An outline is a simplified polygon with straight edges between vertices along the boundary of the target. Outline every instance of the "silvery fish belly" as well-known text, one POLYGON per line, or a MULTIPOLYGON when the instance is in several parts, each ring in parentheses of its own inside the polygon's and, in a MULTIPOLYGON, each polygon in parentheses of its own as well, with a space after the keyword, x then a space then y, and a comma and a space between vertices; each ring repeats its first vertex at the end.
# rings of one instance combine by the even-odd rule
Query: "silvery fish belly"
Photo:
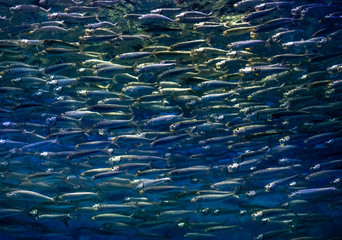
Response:
POLYGON ((0 0, 0 239, 71 239, 90 240, 211 239, 215 240, 342 239, 342 2, 337 0, 237 0, 233 1, 223 0, 35 0, 0 0))

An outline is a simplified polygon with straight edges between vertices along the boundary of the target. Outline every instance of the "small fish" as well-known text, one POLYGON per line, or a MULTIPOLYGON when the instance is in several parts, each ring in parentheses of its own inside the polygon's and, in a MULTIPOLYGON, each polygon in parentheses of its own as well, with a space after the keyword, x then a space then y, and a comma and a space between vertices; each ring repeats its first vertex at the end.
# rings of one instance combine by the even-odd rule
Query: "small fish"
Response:
POLYGON ((230 194, 210 194, 200 195, 195 197, 190 200, 192 202, 207 202, 218 201, 227 200, 233 196, 233 197, 237 197, 232 193, 230 194))
POLYGON ((292 176, 285 178, 277 180, 267 184, 265 187, 265 191, 268 192, 273 191, 280 186, 284 184, 286 184, 293 180, 294 179, 298 177, 298 175, 293 175, 295 176, 292 176))
POLYGON ((155 14, 159 14, 172 15, 176 14, 182 11, 182 8, 159 8, 151 10, 151 13, 155 14))
POLYGON ((115 55, 115 59, 120 60, 134 60, 142 58, 145 58, 153 55, 155 53, 151 52, 129 52, 131 53, 126 53, 120 54, 116 56, 115 55))
POLYGON ((208 43, 208 40, 199 39, 197 40, 187 41, 183 42, 179 42, 175 44, 174 44, 167 48, 167 50, 172 51, 182 50, 186 49, 190 49, 196 47, 205 43, 208 43))
POLYGON ((141 64, 136 67, 135 72, 138 73, 151 73, 158 72, 169 69, 170 68, 175 66, 177 64, 173 63, 152 63, 148 64, 141 64))
POLYGON ((10 12, 12 13, 17 12, 43 12, 47 14, 49 14, 51 9, 45 9, 39 6, 31 4, 26 4, 28 5, 23 4, 25 5, 17 5, 10 8, 10 12))
POLYGON ((174 20, 170 19, 170 18, 160 14, 156 14, 152 13, 150 14, 144 14, 138 18, 142 23, 143 24, 149 25, 152 24, 157 24, 170 22, 174 22, 174 20))
POLYGON ((339 192, 341 190, 339 190, 334 187, 329 187, 325 188, 318 188, 304 189, 293 192, 287 196, 289 197, 287 198, 293 198, 308 199, 308 200, 313 199, 325 198, 339 192))
POLYGON ((103 153, 107 153, 107 151, 106 150, 98 149, 95 149, 91 150, 84 150, 73 152, 66 156, 66 160, 69 161, 82 158, 88 157, 94 155, 103 153))
POLYGON ((94 199, 98 198, 98 194, 93 192, 76 192, 72 193, 65 193, 59 196, 58 195, 58 199, 64 202, 74 202, 87 200, 94 199))
POLYGON ((40 193, 26 190, 17 190, 15 191, 14 191, 6 193, 6 197, 13 200, 27 201, 38 202, 38 203, 45 202, 50 202, 54 201, 54 198, 49 197, 40 193))
POLYGON ((106 213, 102 214, 96 215, 91 218, 94 222, 95 221, 103 223, 109 223, 115 221, 124 222, 128 222, 132 221, 132 217, 130 216, 120 214, 110 213, 106 213))
POLYGON ((184 138, 189 136, 189 134, 185 133, 187 134, 182 134, 170 136, 163 138, 158 139, 154 141, 151 143, 151 147, 155 147, 160 145, 171 144, 184 138))

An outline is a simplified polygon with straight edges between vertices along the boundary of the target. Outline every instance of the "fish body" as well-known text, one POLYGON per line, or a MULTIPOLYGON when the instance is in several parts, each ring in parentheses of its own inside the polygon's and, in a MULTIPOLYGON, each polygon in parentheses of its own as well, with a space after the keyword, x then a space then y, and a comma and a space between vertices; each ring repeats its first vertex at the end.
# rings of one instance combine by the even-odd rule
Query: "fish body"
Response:
POLYGON ((13 200, 29 201, 36 202, 49 202, 54 201, 54 198, 49 197, 40 193, 26 190, 18 190, 7 193, 6 192, 6 197, 13 200))
POLYGON ((49 14, 50 9, 45 9, 42 7, 36 5, 30 4, 25 5, 25 4, 23 5, 17 5, 10 8, 10 10, 12 13, 17 12, 43 12, 47 14, 49 14))

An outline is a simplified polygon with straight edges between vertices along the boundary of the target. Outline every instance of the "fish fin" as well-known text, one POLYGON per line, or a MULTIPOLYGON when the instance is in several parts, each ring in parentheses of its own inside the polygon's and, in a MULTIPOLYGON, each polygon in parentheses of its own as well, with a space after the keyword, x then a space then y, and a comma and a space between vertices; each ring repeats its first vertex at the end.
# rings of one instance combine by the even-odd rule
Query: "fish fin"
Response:
MULTIPOLYGON (((90 136, 89 133, 94 129, 90 128, 84 128, 83 131, 85 135, 89 137, 90 136)), ((83 118, 83 117, 79 120, 80 124, 81 122, 83 118)))
POLYGON ((124 41, 123 37, 122 39, 122 34, 120 32, 116 38, 120 40, 120 41, 124 41))
MULTIPOLYGON (((133 111, 132 112, 132 116, 129 120, 131 124, 132 122, 132 124, 137 126, 138 127, 136 122, 134 121, 135 117, 135 115, 133 111)), ((131 110, 131 109, 130 108, 130 110, 131 110)))
POLYGON ((78 2, 73 0, 71 1, 77 5, 81 4, 85 1, 80 1, 78 2))
POLYGON ((155 59, 157 62, 158 60, 156 53, 157 51, 155 48, 152 53, 152 55, 155 59))
POLYGON ((238 199, 239 199, 239 196, 235 194, 232 195, 232 196, 238 199))
MULTIPOLYGON (((136 174, 132 175, 136 178, 137 177, 139 177, 139 175, 141 172, 139 169, 136 174)), ((135 188, 136 188, 136 187, 135 186, 135 188)))
POLYGON ((11 26, 12 24, 13 26, 12 21, 14 15, 12 15, 8 20, 11 26))
POLYGON ((133 180, 134 176, 133 174, 128 172, 129 171, 125 171, 124 175, 130 179, 131 180, 133 180))
MULTIPOLYGON (((134 72, 136 72, 138 64, 138 62, 136 62, 132 65, 131 69, 132 68, 134 72)), ((140 82, 140 81, 138 78, 139 82, 140 82)), ((139 76, 140 76, 140 75, 139 74, 139 76)))
POLYGON ((109 83, 108 84, 104 86, 99 84, 96 84, 96 87, 103 89, 107 91, 110 89, 108 88, 112 85, 109 83))
POLYGON ((79 47, 80 53, 83 53, 84 49, 84 39, 81 39, 80 44, 79 42, 79 47))
POLYGON ((67 219, 65 219, 61 221, 65 224, 65 225, 68 229, 69 227, 69 225, 67 221, 69 220, 67 219))
POLYGON ((120 144, 119 146, 116 142, 111 144, 115 146, 119 148, 120 148, 120 144))
POLYGON ((212 47, 211 43, 210 42, 210 36, 208 36, 205 40, 206 44, 211 47, 212 47))
POLYGON ((195 70, 199 72, 200 74, 201 70, 198 66, 198 64, 194 64, 195 66, 195 70))

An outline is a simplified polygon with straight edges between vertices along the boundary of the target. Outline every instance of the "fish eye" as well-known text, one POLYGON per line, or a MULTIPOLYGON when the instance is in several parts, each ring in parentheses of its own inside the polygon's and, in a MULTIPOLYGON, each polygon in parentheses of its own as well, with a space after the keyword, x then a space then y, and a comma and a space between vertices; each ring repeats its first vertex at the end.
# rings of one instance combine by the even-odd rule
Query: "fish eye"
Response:
POLYGON ((191 101, 190 101, 185 104, 186 108, 190 108, 195 106, 197 102, 195 101, 197 100, 193 100, 191 101))
POLYGON ((225 116, 223 115, 219 115, 217 118, 218 121, 221 121, 225 119, 225 116))
POLYGON ((268 192, 271 190, 271 184, 267 184, 265 187, 265 191, 268 192))

